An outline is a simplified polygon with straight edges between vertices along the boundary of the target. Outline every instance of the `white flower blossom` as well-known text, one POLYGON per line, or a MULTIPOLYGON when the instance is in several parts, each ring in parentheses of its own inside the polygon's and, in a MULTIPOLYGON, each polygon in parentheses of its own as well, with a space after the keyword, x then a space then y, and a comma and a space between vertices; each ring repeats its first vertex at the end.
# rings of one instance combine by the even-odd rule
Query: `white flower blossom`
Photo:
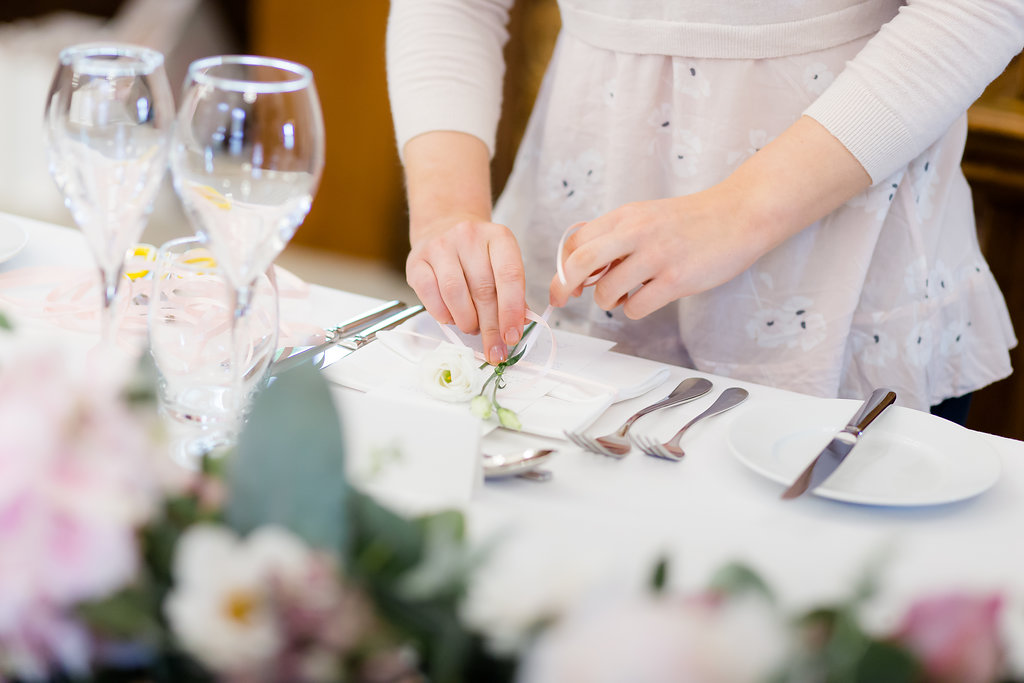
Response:
POLYGON ((754 683, 767 679, 784 660, 789 648, 784 623, 765 600, 753 597, 728 599, 722 603, 653 596, 590 606, 573 614, 545 634, 526 658, 520 680, 532 683, 611 683, 628 680, 662 683, 689 681, 704 683, 754 683))
POLYGON ((164 605, 172 630, 185 650, 216 672, 227 673, 258 670, 273 660, 283 646, 285 635, 276 617, 271 592, 275 584, 288 586, 303 581, 310 558, 310 551, 298 538, 284 529, 263 526, 242 541, 227 528, 211 525, 196 525, 187 530, 179 542, 174 562, 175 586, 164 605))
POLYGON ((424 391, 431 397, 450 402, 467 402, 478 392, 480 372, 471 350, 450 344, 442 344, 423 358, 420 365, 420 384, 424 391))

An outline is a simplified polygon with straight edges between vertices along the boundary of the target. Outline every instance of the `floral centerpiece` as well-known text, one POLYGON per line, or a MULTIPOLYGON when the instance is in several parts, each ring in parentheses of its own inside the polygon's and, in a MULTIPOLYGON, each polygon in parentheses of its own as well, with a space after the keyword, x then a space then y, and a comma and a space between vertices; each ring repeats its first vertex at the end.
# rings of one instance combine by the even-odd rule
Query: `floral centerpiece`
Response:
MULTIPOLYGON (((451 511, 407 520, 347 485, 340 420, 323 379, 310 366, 288 371, 261 392, 236 449, 187 472, 170 461, 154 405, 152 371, 96 362, 71 364, 58 352, 21 345, 6 334, 0 359, 0 681, 300 681, 544 683, 813 681, 999 681, 1020 673, 1021 611, 1000 595, 947 595, 922 600, 892 632, 871 633, 859 618, 871 586, 852 591, 849 601, 797 615, 784 614, 758 576, 741 566, 726 566, 703 592, 681 595, 667 589, 668 562, 652 567, 648 589, 627 598, 572 600, 569 590, 507 611, 487 588, 487 552, 466 540, 462 515, 451 511)), ((458 383, 465 367, 449 365, 439 373, 445 385, 458 383)))

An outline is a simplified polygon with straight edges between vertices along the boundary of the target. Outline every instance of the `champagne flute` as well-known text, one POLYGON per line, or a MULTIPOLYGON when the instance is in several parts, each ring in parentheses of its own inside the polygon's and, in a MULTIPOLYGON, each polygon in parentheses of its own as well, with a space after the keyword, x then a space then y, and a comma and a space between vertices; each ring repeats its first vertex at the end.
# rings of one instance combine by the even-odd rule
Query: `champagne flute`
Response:
MULTIPOLYGON (((171 167, 175 188, 197 233, 207 240, 221 270, 232 287, 233 327, 236 340, 244 336, 237 329, 247 315, 254 283, 285 247, 309 211, 323 169, 325 152, 323 119, 311 70, 302 65, 281 59, 243 55, 206 57, 191 64, 185 81, 171 153, 171 167)), ((241 367, 236 357, 231 367, 241 367)))
POLYGON ((149 48, 115 43, 91 43, 68 47, 61 52, 45 109, 45 127, 49 167, 76 224, 80 227, 99 269, 102 289, 101 346, 107 346, 114 338, 117 322, 115 301, 122 281, 125 253, 141 236, 165 171, 174 111, 173 99, 164 69, 163 54, 149 48))

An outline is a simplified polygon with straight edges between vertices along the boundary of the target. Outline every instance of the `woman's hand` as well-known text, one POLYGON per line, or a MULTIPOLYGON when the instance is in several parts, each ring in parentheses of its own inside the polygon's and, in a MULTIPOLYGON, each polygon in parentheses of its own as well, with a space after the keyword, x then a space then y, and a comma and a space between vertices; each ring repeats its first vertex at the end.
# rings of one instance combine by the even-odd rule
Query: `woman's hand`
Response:
POLYGON ((464 332, 481 334, 483 346, 488 362, 495 364, 506 358, 507 350, 519 340, 525 318, 525 285, 523 265, 517 242, 509 229, 485 219, 462 215, 442 218, 419 229, 406 263, 407 280, 429 313, 440 322, 455 325, 464 332))
POLYGON ((554 306, 564 306, 570 296, 579 296, 586 278, 608 266, 595 285, 594 299, 606 311, 622 304, 626 317, 641 318, 672 301, 713 288, 743 272, 766 252, 832 211, 870 185, 870 177, 852 154, 814 119, 803 117, 744 163, 724 181, 704 191, 680 197, 627 204, 587 223, 567 240, 562 260, 566 282, 553 277, 549 297, 554 306))
POLYGON ((610 310, 622 304, 625 316, 634 319, 643 317, 672 301, 722 284, 749 267, 760 254, 756 240, 744 239, 749 231, 744 218, 729 209, 734 206, 723 187, 688 196, 627 204, 585 224, 566 241, 563 265, 566 281, 564 286, 556 276, 551 283, 551 304, 563 307, 571 294, 577 296, 582 292, 581 282, 610 263, 609 270, 596 282, 593 299, 603 309, 610 310))
POLYGON ((525 284, 523 263, 517 242, 508 227, 492 223, 488 148, 480 139, 467 134, 447 131, 434 131, 413 138, 404 147, 404 157, 410 212, 410 236, 411 250, 406 263, 407 280, 429 313, 441 323, 453 323, 466 333, 480 333, 487 361, 496 364, 506 359, 508 347, 519 341, 525 321, 525 284))

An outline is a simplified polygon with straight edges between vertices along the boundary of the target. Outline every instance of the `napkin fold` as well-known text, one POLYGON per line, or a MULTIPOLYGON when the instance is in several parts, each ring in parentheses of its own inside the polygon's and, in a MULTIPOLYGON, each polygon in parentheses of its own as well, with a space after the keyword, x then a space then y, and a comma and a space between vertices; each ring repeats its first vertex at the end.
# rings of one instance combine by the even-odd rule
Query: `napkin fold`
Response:
MULTIPOLYGON (((584 430, 591 424, 613 403, 641 395, 665 382, 670 374, 669 368, 656 362, 610 352, 613 342, 562 331, 554 331, 553 338, 556 350, 551 367, 545 367, 553 339, 538 338, 521 361, 507 370, 503 377, 507 385, 499 394, 500 403, 518 413, 524 432, 563 439, 565 430, 584 430)), ((426 316, 420 316, 395 329, 377 334, 379 339, 324 369, 325 376, 332 382, 370 394, 426 396, 418 386, 419 365, 423 358, 445 341, 438 325, 426 316)), ((495 422, 485 423, 484 433, 497 426, 495 422)))

